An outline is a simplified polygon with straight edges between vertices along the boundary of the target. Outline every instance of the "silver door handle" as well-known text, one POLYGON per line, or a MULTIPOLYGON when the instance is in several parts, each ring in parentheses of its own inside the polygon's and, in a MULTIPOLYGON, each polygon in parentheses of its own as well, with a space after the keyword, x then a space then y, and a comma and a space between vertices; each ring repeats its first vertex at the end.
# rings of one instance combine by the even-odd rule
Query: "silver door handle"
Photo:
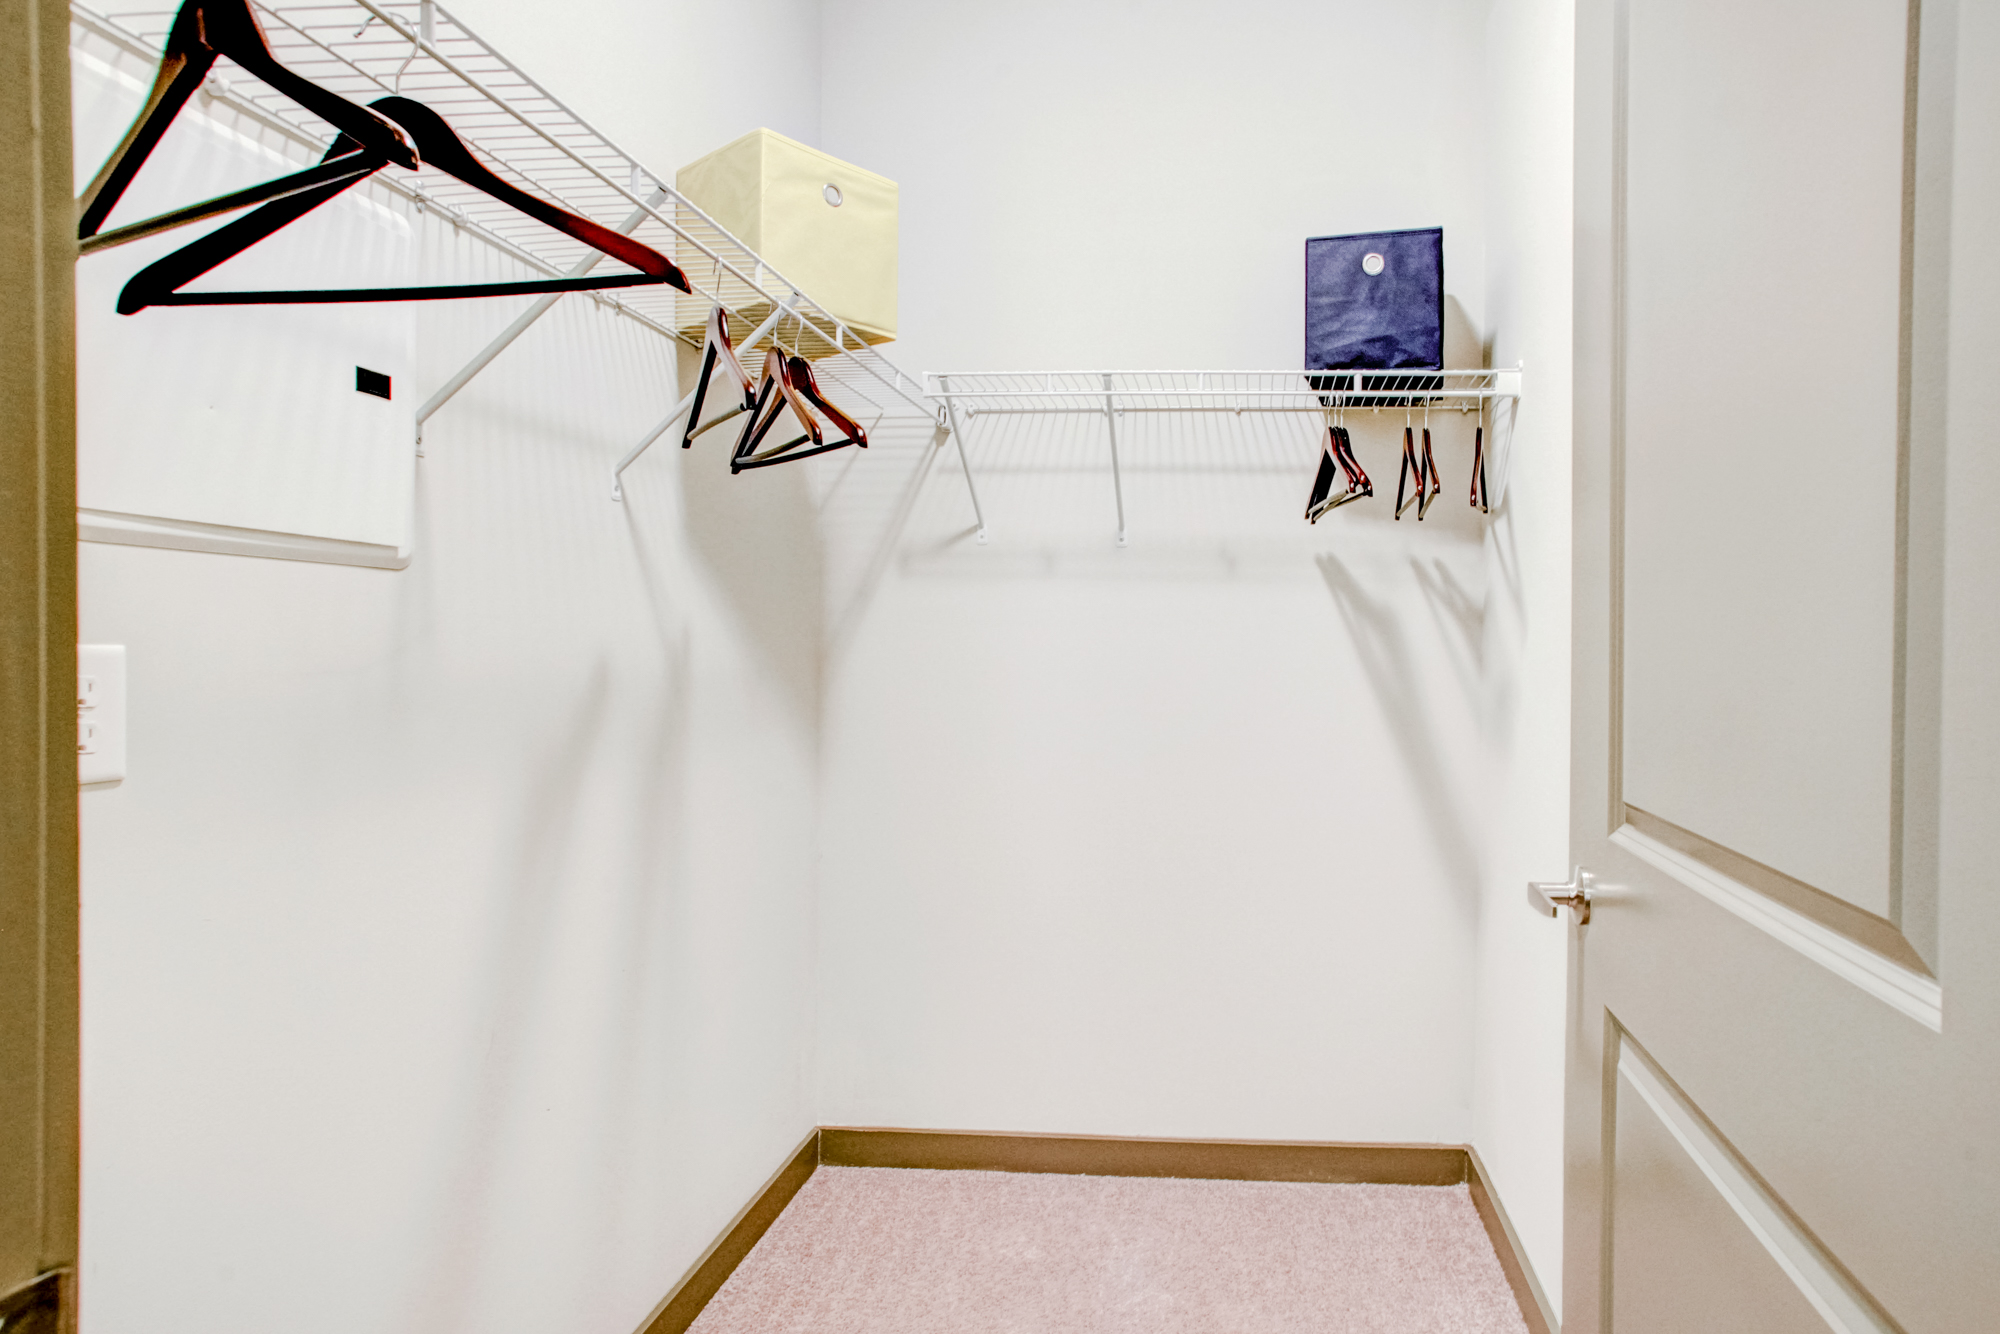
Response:
POLYGON ((1576 914, 1577 925, 1586 925, 1590 922, 1592 896, 1596 878, 1592 873, 1578 866, 1570 882, 1529 882, 1527 895, 1530 905, 1545 916, 1555 917, 1560 907, 1570 907, 1576 914))

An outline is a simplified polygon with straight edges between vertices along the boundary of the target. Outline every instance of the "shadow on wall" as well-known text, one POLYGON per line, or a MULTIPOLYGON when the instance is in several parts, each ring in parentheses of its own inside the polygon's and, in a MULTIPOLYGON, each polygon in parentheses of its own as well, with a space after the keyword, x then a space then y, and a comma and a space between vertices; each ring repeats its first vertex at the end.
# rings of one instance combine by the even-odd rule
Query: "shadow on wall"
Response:
POLYGON ((1411 566, 1424 597, 1425 604, 1440 632, 1440 637, 1452 652, 1452 660, 1468 697, 1479 698, 1483 673, 1485 640, 1485 606, 1464 584, 1448 563, 1440 558, 1426 561, 1412 559, 1411 566))
MULTIPOLYGON (((1454 789, 1445 748, 1451 739, 1440 736, 1423 694, 1423 678, 1407 632, 1394 606, 1370 593, 1338 555, 1320 554, 1315 561, 1350 635, 1358 659, 1402 754, 1438 855, 1468 910, 1476 909, 1481 869, 1478 838, 1464 798, 1454 789)), ((1453 583, 1440 583, 1441 570, 1427 574, 1419 565, 1417 582, 1433 615, 1455 626, 1464 639, 1476 645, 1483 636, 1483 611, 1473 612, 1470 599, 1453 583)), ((1481 737, 1467 736, 1459 744, 1484 744, 1481 737)))
POLYGON ((616 1230, 648 1214, 633 1170, 657 1133, 642 1057, 700 1016, 674 1012, 672 943, 686 911, 685 839, 692 702, 689 643, 682 636, 666 662, 666 680, 645 723, 629 781, 617 784, 630 849, 617 879, 604 887, 609 914, 600 918, 588 903, 601 895, 576 879, 578 864, 590 860, 583 846, 589 778, 617 746, 609 663, 599 660, 583 684, 553 742, 524 770, 533 777, 520 792, 516 839, 505 855, 491 934, 481 949, 482 970, 467 1047, 479 1055, 468 1065, 446 1157, 437 1176, 433 1257, 423 1270, 415 1328, 464 1328, 481 1304, 480 1292, 516 1239, 494 1231, 496 1196, 520 1191, 506 1156, 542 1101, 536 1080, 551 1037, 541 1028, 551 1009, 578 1006, 599 1018, 585 1041, 604 1058, 591 1063, 590 1087, 567 1090, 592 1109, 588 1133, 576 1140, 570 1162, 588 1176, 602 1234, 590 1251, 602 1270, 570 1273, 561 1280, 581 1296, 614 1277, 619 1255, 616 1230), (573 950, 580 928, 603 943, 605 966, 581 996, 574 978, 563 983, 557 953, 565 939, 573 950), (551 988, 561 984, 566 995, 556 1004, 551 988))
POLYGON ((592 1223, 599 1236, 589 1250, 595 1271, 572 1276, 578 1286, 602 1292, 617 1278, 620 1232, 648 1215, 644 1181, 632 1173, 657 1131, 654 1108, 643 1082, 649 1054, 656 1053, 664 1035, 699 1027, 700 1013, 674 1013, 675 988, 662 974, 673 960, 676 937, 686 942, 690 884, 685 847, 689 818, 692 669, 689 639, 682 635, 669 651, 668 677, 633 784, 623 803, 630 822, 631 853, 617 890, 612 918, 619 934, 605 980, 604 1074, 597 1101, 600 1117, 591 1148, 592 1198, 618 1204, 599 1210, 592 1223))
MULTIPOLYGON (((742 625, 754 650, 770 669, 804 729, 817 729, 821 702, 821 645, 823 622, 823 568, 816 510, 802 463, 731 474, 727 456, 736 438, 733 422, 697 439, 691 449, 680 451, 678 430, 667 433, 656 447, 679 452, 685 529, 691 548, 742 625)), ((700 366, 693 353, 681 348, 679 383, 691 385, 700 366)))
POLYGON ((1465 369, 1485 366, 1486 349, 1458 297, 1446 293, 1444 298, 1443 321, 1443 358, 1446 369, 1465 369))
MULTIPOLYGON (((968 449, 993 537, 984 547, 970 540, 968 499, 953 453, 947 446, 911 514, 898 554, 901 571, 914 576, 989 579, 1107 578, 1163 581, 1297 578, 1301 559, 1337 544, 1443 557, 1458 566, 1484 539, 1485 519, 1466 503, 1476 417, 1453 410, 1432 412, 1435 456, 1446 483, 1424 522, 1393 517, 1406 413, 1400 408, 1348 413, 1357 455, 1373 480, 1374 495, 1309 526, 1302 515, 1318 461, 1323 427, 1316 412, 1126 413, 1117 426, 1129 546, 1116 546, 1116 502, 1103 414, 980 415, 966 425, 968 449)), ((1413 431, 1422 432, 1424 413, 1407 413, 1413 431)))
MULTIPOLYGON (((949 472, 958 469, 956 450, 948 450, 949 430, 920 423, 891 422, 871 433, 871 447, 865 455, 851 449, 827 479, 822 502, 822 525, 828 541, 829 604, 836 609, 829 626, 829 658, 836 661, 858 628, 902 540, 927 479, 941 462, 949 472), (950 458, 941 458, 940 447, 947 447, 950 458)), ((968 523, 950 532, 945 541, 952 546, 975 541, 977 523, 968 523)))
POLYGON ((519 838, 503 865, 511 869, 493 906, 496 925, 473 1017, 478 1029, 468 1046, 480 1053, 458 1113, 452 1116, 454 1158, 440 1173, 441 1201, 435 1229, 436 1251, 419 1294, 417 1325, 427 1329, 460 1329, 474 1301, 489 1240, 482 1234, 496 1214, 488 1199, 498 1179, 509 1114, 517 1106, 519 1076, 528 1063, 532 1021, 547 981, 566 869, 574 863, 584 786, 611 715, 609 666, 601 659, 593 668, 563 726, 553 731, 556 747, 531 763, 518 822, 519 838))

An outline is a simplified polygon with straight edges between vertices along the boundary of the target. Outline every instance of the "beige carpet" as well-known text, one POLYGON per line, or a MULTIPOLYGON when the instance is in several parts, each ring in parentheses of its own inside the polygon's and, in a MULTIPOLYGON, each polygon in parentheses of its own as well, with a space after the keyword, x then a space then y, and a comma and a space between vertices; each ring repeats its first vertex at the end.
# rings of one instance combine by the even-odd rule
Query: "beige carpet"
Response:
POLYGON ((1466 1188, 1305 1184, 821 1167, 691 1327, 691 1334, 1215 1334, 1523 1334, 1526 1329, 1466 1188))

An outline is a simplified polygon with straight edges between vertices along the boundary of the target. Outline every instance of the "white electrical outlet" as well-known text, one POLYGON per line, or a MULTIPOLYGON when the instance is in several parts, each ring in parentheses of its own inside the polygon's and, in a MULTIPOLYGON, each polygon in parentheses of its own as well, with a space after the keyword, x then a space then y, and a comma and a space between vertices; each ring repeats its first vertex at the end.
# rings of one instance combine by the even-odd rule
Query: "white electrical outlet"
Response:
POLYGON ((123 645, 78 645, 78 780, 85 787, 115 785, 126 776, 126 651, 123 645))

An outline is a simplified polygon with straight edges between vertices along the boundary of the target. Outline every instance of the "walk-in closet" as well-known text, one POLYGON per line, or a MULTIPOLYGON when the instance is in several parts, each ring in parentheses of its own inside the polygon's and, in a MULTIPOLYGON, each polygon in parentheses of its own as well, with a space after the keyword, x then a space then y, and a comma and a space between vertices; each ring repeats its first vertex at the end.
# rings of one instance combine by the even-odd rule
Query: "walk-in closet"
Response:
POLYGON ((1718 1330, 1930 1334, 1986 1328, 1995 1287, 2000 800, 2000 542, 1984 413, 1999 344, 2000 12, 1973 0, 1288 0, 943 4, 896 0, 5 0, 3 559, 7 896, 0 909, 0 1331, 100 1334, 1151 1334, 1598 1334, 1718 1330))

